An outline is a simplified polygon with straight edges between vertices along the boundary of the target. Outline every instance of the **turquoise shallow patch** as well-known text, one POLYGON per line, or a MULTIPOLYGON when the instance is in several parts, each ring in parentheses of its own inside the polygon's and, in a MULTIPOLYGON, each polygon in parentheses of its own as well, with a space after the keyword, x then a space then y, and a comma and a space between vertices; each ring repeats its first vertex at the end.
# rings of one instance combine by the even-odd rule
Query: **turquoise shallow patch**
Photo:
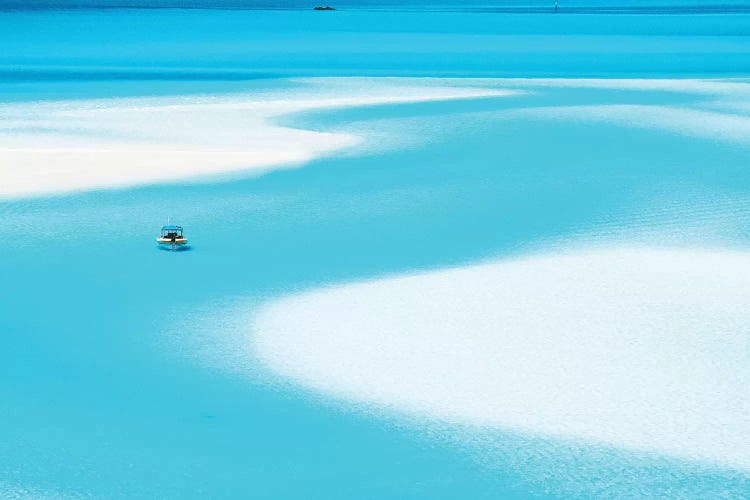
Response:
MULTIPOLYGON (((637 239, 640 243, 745 247, 747 243, 750 150, 744 145, 618 125, 508 117, 508 112, 521 107, 599 104, 702 106, 710 97, 673 92, 539 88, 525 96, 346 109, 284 118, 283 124, 322 130, 356 128, 415 139, 406 147, 317 160, 299 170, 276 172, 259 178, 175 184, 0 202, 0 487, 74 496, 139 498, 336 497, 576 497, 652 495, 693 497, 742 496, 749 487, 747 473, 581 444, 561 448, 558 442, 501 431, 477 434, 469 446, 446 433, 425 433, 419 424, 339 406, 290 387, 270 385, 264 375, 236 368, 238 354, 246 345, 222 332, 238 330, 236 320, 221 315, 237 303, 258 304, 262 299, 316 286, 470 262, 578 240, 637 239), (153 237, 169 215, 184 227, 193 250, 179 253, 158 252, 153 237)), ((0 84, 3 101, 221 92, 301 86, 286 79, 199 79, 186 68, 207 67, 261 75, 400 74, 480 76, 524 75, 746 75, 746 16, 576 17, 551 25, 531 15, 468 14, 454 18, 415 13, 354 13, 312 26, 307 12, 278 13, 97 11, 80 13, 0 13, 3 70, 17 76, 0 84), (166 68, 147 77, 123 78, 131 68, 166 68), (357 27, 368 27, 370 45, 357 45, 357 27), (61 70, 79 74, 73 79, 55 76, 61 70)))

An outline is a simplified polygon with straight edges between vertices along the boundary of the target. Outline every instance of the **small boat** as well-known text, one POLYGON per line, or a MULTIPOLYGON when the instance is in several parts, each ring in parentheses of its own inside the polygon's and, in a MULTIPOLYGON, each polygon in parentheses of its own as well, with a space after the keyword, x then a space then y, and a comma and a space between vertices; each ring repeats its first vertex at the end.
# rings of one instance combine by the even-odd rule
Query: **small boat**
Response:
POLYGON ((334 7, 328 6, 317 6, 312 10, 321 11, 331 11, 336 10, 334 7))
POLYGON ((183 227, 174 225, 167 225, 162 227, 160 235, 157 239, 158 244, 163 245, 170 245, 173 250, 179 245, 186 245, 188 240, 183 235, 183 227))

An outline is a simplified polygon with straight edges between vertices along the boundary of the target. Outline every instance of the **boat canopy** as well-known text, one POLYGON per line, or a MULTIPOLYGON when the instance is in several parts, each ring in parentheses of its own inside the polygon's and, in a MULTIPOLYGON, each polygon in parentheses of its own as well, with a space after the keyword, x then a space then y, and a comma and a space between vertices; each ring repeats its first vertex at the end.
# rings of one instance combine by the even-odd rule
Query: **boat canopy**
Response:
POLYGON ((182 235, 183 230, 183 226, 169 225, 165 225, 167 226, 163 226, 161 230, 162 234, 175 233, 179 233, 177 234, 182 235))

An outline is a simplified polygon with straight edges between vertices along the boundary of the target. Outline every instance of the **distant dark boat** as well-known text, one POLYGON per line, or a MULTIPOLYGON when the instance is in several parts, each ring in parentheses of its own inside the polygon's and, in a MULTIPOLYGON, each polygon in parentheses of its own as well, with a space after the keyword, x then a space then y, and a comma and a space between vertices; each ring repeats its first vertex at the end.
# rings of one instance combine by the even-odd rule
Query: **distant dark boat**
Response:
POLYGON ((321 11, 332 11, 337 10, 333 7, 329 6, 317 6, 312 10, 321 11))

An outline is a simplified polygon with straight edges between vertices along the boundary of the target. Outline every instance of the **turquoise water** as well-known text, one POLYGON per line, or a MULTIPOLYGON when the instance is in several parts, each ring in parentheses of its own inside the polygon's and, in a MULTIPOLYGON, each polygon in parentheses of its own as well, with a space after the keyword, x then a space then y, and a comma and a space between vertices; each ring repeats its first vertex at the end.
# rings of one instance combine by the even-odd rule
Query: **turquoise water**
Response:
MULTIPOLYGON (((515 254, 556 241, 638 237, 642 242, 747 246, 750 149, 746 145, 615 125, 509 118, 503 113, 519 107, 567 104, 649 104, 705 107, 706 96, 675 92, 538 88, 533 95, 355 108, 284 117, 281 122, 322 131, 356 126, 414 138, 411 146, 317 159, 301 169, 275 172, 258 178, 172 184, 0 201, 0 495, 112 498, 417 497, 494 498, 628 496, 743 497, 750 487, 748 474, 723 467, 588 445, 568 449, 553 441, 500 431, 480 435, 469 445, 413 422, 352 409, 283 385, 275 385, 242 354, 241 324, 222 314, 240 303, 252 309, 265 298, 315 286, 515 254), (194 244, 190 251, 175 254, 154 249, 153 236, 167 214, 179 216, 194 244)), ((79 11, 0 13, 0 98, 6 102, 117 96, 204 94, 303 86, 284 77, 313 75, 742 77, 750 74, 747 39, 750 17, 744 15, 652 16, 571 15, 552 22, 535 15, 342 12, 328 18, 305 12, 166 11, 79 11)))
MULTIPOLYGON (((78 9, 112 7, 173 8, 228 9, 245 10, 309 10, 314 5, 305 0, 3 0, 0 7, 17 10, 74 8, 78 9)), ((657 3, 650 0, 565 0, 558 2, 558 12, 567 13, 594 13, 604 11, 608 13, 628 12, 645 13, 702 13, 746 11, 750 7, 746 0, 663 0, 657 3)), ((488 0, 463 2, 454 0, 350 0, 344 0, 333 3, 337 9, 346 10, 366 9, 371 10, 415 10, 424 11, 447 10, 460 10, 480 12, 553 12, 555 2, 548 0, 488 0)))
POLYGON ((113 80, 175 80, 313 75, 516 76, 522 77, 545 76, 746 76, 748 72, 747 39, 748 14, 674 15, 563 15, 393 12, 345 11, 326 13, 303 11, 238 11, 165 9, 153 11, 130 10, 112 11, 4 12, 0 36, 4 49, 0 54, 0 68, 4 81, 85 81, 94 78, 113 80))

